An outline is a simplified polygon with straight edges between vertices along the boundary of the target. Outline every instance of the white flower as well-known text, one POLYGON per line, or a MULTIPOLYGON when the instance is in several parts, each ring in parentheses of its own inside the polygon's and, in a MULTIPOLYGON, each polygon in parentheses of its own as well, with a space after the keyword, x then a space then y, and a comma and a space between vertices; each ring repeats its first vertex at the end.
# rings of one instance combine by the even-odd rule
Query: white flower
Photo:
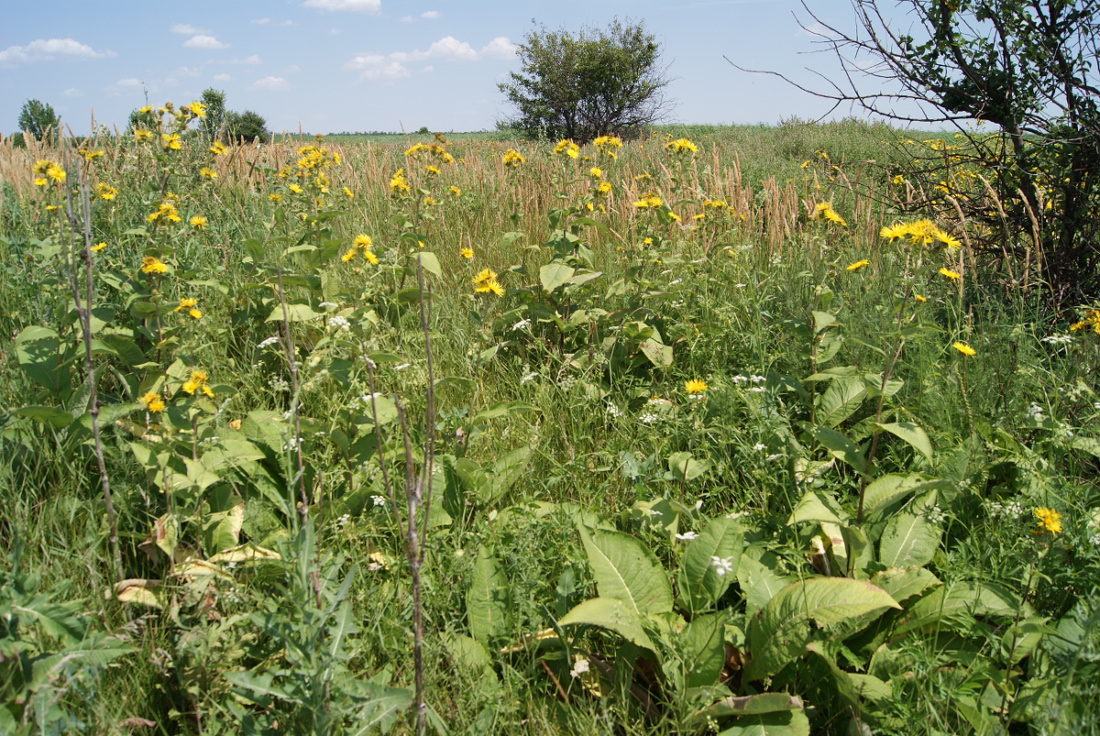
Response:
POLYGON ((372 495, 371 498, 372 501, 375 506, 385 506, 387 502, 384 496, 378 495, 372 495))
POLYGON ((624 413, 618 407, 613 404, 607 404, 607 410, 608 414, 615 418, 621 417, 624 413))
POLYGON ((745 288, 747 284, 743 283, 737 283, 739 284, 735 284, 735 288, 745 288))
POLYGON ((682 282, 682 278, 678 278, 674 280, 672 280, 669 284, 670 286, 675 285, 676 285, 682 282))
POLYGON ((521 378, 520 383, 523 384, 528 382, 534 379, 538 376, 538 372, 531 372, 521 378))
POLYGON ((659 416, 648 412, 640 415, 639 419, 642 423, 649 424, 653 424, 659 420, 659 416))
POLYGON ((758 443, 754 445, 753 449, 758 452, 763 451, 766 449, 766 445, 762 443, 758 443))
POLYGON ((675 536, 676 539, 681 540, 688 541, 696 539, 700 535, 693 531, 688 531, 683 533, 677 533, 675 536))
POLYGON ((403 363, 403 364, 395 366, 394 365, 394 370, 397 371, 402 370, 410 366, 412 364, 408 363, 403 363))
POLYGON ((268 338, 264 340, 256 346, 260 349, 264 349, 273 345, 279 342, 279 336, 275 335, 268 338))
POLYGON ((758 387, 753 387, 746 390, 749 392, 756 393, 760 393, 765 392, 766 389, 763 387, 758 387))
POLYGON ((1029 404, 1026 410, 1026 414, 1027 418, 1036 420, 1041 422, 1044 418, 1043 413, 1043 407, 1038 404, 1033 402, 1034 403, 1029 404))
POLYGON ((1073 337, 1067 334, 1062 335, 1053 335, 1041 338, 1041 341, 1046 343, 1058 345, 1071 343, 1073 341, 1073 337))
POLYGON ((781 453, 769 454, 765 459, 766 462, 771 462, 771 461, 779 459, 783 457, 781 453))
POLYGON ((749 379, 746 377, 741 375, 737 375, 732 378, 733 382, 737 384, 744 383, 749 379))
POLYGON ((723 576, 732 572, 733 568, 733 557, 722 558, 717 556, 711 556, 711 566, 715 568, 718 575, 723 576))
POLYGON ((511 327, 511 331, 519 331, 527 328, 530 324, 530 320, 525 318, 518 321, 511 327))
POLYGON ((587 673, 590 669, 590 661, 582 657, 576 660, 574 665, 569 674, 574 678, 580 677, 582 674, 587 673))
POLYGON ((757 384, 766 381, 766 377, 759 375, 753 375, 748 378, 752 383, 757 384))
POLYGON ((338 315, 329 318, 329 325, 344 331, 349 330, 350 326, 349 321, 345 317, 338 315))
POLYGON ((331 302, 325 301, 326 302, 321 302, 318 306, 322 308, 326 308, 330 307, 339 309, 339 305, 331 302))

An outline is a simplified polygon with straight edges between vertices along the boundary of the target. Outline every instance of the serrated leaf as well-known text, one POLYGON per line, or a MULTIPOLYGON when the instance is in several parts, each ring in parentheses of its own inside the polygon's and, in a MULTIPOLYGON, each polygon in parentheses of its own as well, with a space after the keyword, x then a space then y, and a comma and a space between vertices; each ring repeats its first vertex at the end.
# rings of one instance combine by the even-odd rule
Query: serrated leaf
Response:
POLYGON ((748 642, 751 659, 745 670, 744 681, 752 681, 776 673, 785 665, 800 655, 812 638, 811 621, 823 628, 884 608, 900 608, 896 601, 882 590, 867 581, 842 578, 812 578, 790 584, 769 601, 751 622, 748 635, 748 642))
POLYGON ((589 529, 582 525, 579 530, 596 582, 600 597, 621 600, 638 617, 648 614, 670 612, 673 606, 673 596, 666 572, 651 551, 637 539, 621 532, 589 529))
POLYGON ((704 610, 716 604, 731 584, 735 581, 741 558, 743 543, 743 533, 740 523, 735 520, 721 517, 710 522, 697 537, 688 544, 678 569, 677 584, 681 602, 691 613, 704 610), (714 557, 724 561, 723 569, 730 568, 723 574, 714 563, 714 557))
POLYGON ((558 622, 560 626, 579 625, 583 624, 597 626, 617 633, 628 641, 652 652, 656 652, 656 648, 644 628, 643 620, 630 605, 619 599, 597 597, 583 602, 572 609, 558 622))
POLYGON ((478 554, 478 558, 475 564, 472 582, 466 597, 467 620, 472 635, 474 639, 487 645, 496 639, 511 634, 511 609, 510 586, 496 559, 485 546, 480 546, 478 554))

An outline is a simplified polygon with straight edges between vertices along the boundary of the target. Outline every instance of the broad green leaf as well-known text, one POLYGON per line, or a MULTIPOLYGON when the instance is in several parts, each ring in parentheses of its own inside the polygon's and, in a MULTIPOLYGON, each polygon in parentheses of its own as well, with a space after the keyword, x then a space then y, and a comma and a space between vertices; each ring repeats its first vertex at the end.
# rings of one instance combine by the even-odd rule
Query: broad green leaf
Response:
POLYGON ((430 273, 438 277, 442 277, 442 270, 438 259, 434 253, 427 251, 420 251, 415 254, 416 259, 424 271, 430 273))
POLYGON ((244 518, 244 504, 240 503, 225 511, 204 515, 202 527, 204 547, 209 556, 237 546, 244 518))
POLYGON ((737 719, 732 727, 720 732, 717 736, 809 736, 810 732, 809 721, 803 710, 790 710, 790 711, 744 716, 737 719))
POLYGON ((1007 618, 1015 617, 1022 609, 1024 616, 1031 615, 1032 607, 1021 602, 1017 596, 994 585, 983 585, 962 582, 951 585, 941 585, 909 606, 903 619, 893 631, 895 639, 912 630, 927 632, 959 623, 965 626, 977 616, 998 615, 1007 618))
POLYGON ((689 688, 713 686, 718 683, 725 660, 724 628, 727 617, 724 611, 694 618, 681 632, 681 641, 683 645, 684 687, 689 688))
POLYGON ((892 510, 895 504, 911 495, 944 487, 950 485, 945 481, 931 478, 918 474, 888 474, 878 478, 868 485, 864 493, 864 512, 866 517, 873 518, 881 512, 892 510))
POLYGON ((867 394, 867 390, 861 377, 839 377, 830 382, 826 390, 817 401, 817 411, 816 418, 818 423, 826 427, 834 428, 854 413, 860 406, 867 394))
POLYGON ((529 445, 524 445, 510 451, 497 460, 493 465, 490 472, 485 475, 479 490, 479 495, 482 502, 489 505, 502 497, 522 475, 531 457, 533 448, 529 445))
POLYGON ((861 473, 866 472, 866 459, 858 446, 846 437, 833 429, 819 426, 811 426, 807 428, 811 435, 833 455, 861 473))
POLYGON ((693 480, 704 474, 708 468, 708 464, 706 460, 695 459, 689 452, 677 452, 668 457, 668 465, 670 473, 673 479, 678 481, 683 480, 693 480))
POLYGON ((468 422, 469 426, 474 426, 493 419, 517 413, 532 412, 536 412, 540 411, 537 407, 518 401, 505 401, 493 405, 481 411, 477 414, 468 422))
POLYGON ((890 518, 886 525, 879 543, 879 562, 888 568, 897 567, 922 566, 930 562, 938 549, 942 533, 942 524, 930 521, 927 514, 935 505, 938 492, 932 491, 922 496, 905 510, 890 518))
POLYGON ((645 356, 655 367, 662 368, 669 368, 673 363, 674 359, 674 355, 672 346, 666 345, 655 337, 651 336, 640 343, 639 348, 645 356))
POLYGON ((510 588, 508 581, 495 558, 486 547, 480 546, 478 554, 478 558, 475 564, 472 582, 466 597, 467 620, 473 639, 487 645, 498 638, 509 635, 511 631, 511 605, 510 588))
MULTIPOLYGON (((288 303, 286 306, 286 321, 292 323, 310 321, 324 316, 324 313, 315 312, 309 304, 299 303, 288 303)), ((265 321, 283 321, 284 317, 284 312, 282 304, 276 303, 265 321)))
POLYGON ((809 491, 804 494, 795 507, 786 523, 788 525, 804 522, 830 522, 836 524, 843 524, 848 520, 848 515, 833 498, 823 491, 809 491))
POLYGON ((803 702, 799 696, 782 693, 762 693, 753 695, 727 697, 713 703, 704 709, 692 714, 691 719, 695 720, 708 717, 717 718, 733 716, 758 715, 797 710, 802 710, 804 706, 803 702))
POLYGON ((575 269, 563 263, 555 261, 545 265, 540 270, 540 280, 545 292, 550 293, 570 280, 575 273, 575 269))
POLYGON ((70 412, 58 407, 42 406, 26 406, 11 411, 14 415, 33 419, 44 424, 48 424, 54 428, 59 429, 66 427, 73 421, 73 416, 70 412))
MULTIPOLYGON (((364 736, 370 733, 387 733, 396 721, 398 713, 409 708, 413 702, 412 692, 407 689, 375 686, 368 697, 359 696, 356 701, 359 708, 351 720, 353 725, 343 732, 350 736, 364 736)), ((429 706, 428 711, 428 719, 433 725, 437 734, 444 736, 446 733, 439 724, 438 717, 429 706)))
POLYGON ((677 575, 677 587, 681 602, 691 612, 706 610, 717 602, 736 579, 742 553, 743 535, 740 523, 736 520, 721 517, 711 521, 697 537, 688 544, 680 563, 677 575), (716 566, 716 557, 720 564, 716 566))
POLYGON ((871 578, 871 582, 885 591, 900 603, 933 587, 942 584, 937 577, 923 567, 912 567, 906 569, 894 568, 877 573, 871 578))
POLYGON ((560 626, 578 625, 583 624, 597 626, 617 633, 628 641, 652 652, 658 651, 645 630, 643 620, 628 603, 618 599, 599 597, 584 601, 571 610, 558 622, 560 626))
POLYGON ((877 587, 866 581, 843 578, 822 578, 793 582, 777 594, 749 624, 748 642, 751 659, 744 673, 744 681, 752 681, 776 673, 785 665, 800 655, 812 638, 811 621, 821 627, 827 627, 884 608, 901 608, 894 599, 877 587))
POLYGON ((897 422, 893 423, 882 423, 874 425, 898 437, 908 443, 923 455, 930 464, 932 460, 933 448, 927 435, 921 427, 911 422, 897 422))
POLYGON ((818 311, 812 311, 814 323, 814 333, 817 334, 832 326, 837 326, 835 315, 829 313, 818 311))
MULTIPOLYGON (((737 569, 737 579, 745 596, 747 613, 754 614, 761 609, 783 589, 793 581, 789 576, 782 575, 767 565, 763 564, 761 560, 748 554, 743 554, 737 569)), ((753 546, 748 548, 753 551, 753 546)))
POLYGON ((443 641, 444 645, 450 654, 453 661, 463 669, 473 671, 484 676, 492 676, 495 680, 495 675, 491 675, 492 671, 492 660, 485 646, 474 638, 462 635, 444 636, 443 641))
POLYGON ((640 617, 646 614, 670 612, 673 606, 673 594, 666 572, 651 551, 637 539, 621 532, 589 529, 581 524, 580 533, 596 582, 600 597, 620 600, 635 614, 640 617))

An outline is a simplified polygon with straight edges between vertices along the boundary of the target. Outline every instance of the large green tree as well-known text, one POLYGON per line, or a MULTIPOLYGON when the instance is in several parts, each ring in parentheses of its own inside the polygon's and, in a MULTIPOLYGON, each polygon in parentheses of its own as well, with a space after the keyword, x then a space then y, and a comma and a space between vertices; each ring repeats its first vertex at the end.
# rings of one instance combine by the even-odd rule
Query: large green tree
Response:
POLYGON ((663 93, 669 81, 659 65, 660 49, 655 37, 646 31, 643 24, 615 20, 604 29, 584 28, 574 34, 564 30, 552 31, 542 27, 534 27, 516 49, 522 69, 499 87, 516 111, 515 116, 504 123, 528 137, 556 139, 567 138, 580 143, 601 135, 613 134, 628 138, 636 136, 644 126, 658 121, 666 111, 666 102, 663 93))
POLYGON ((844 70, 828 91, 810 90, 839 104, 856 102, 875 114, 908 123, 955 124, 970 142, 964 159, 939 156, 940 171, 927 172, 940 177, 946 167, 977 164, 984 172, 995 197, 955 199, 993 235, 987 241, 996 254, 1015 248, 1036 255, 1057 303, 1086 301, 1100 295, 1100 148, 1100 0, 853 0, 858 25, 855 32, 842 30, 813 15, 815 34, 840 57, 844 70))
POLYGON ((25 134, 29 135, 38 140, 50 135, 56 135, 60 124, 60 120, 52 106, 35 99, 31 99, 24 103, 18 120, 19 130, 25 134))

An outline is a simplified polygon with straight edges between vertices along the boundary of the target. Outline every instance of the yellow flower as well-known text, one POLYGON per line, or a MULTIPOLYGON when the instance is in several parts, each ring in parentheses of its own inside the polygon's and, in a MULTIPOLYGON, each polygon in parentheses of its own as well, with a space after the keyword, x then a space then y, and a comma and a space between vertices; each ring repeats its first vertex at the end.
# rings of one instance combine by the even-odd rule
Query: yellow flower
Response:
POLYGON ((696 145, 686 138, 680 138, 669 142, 664 147, 674 153, 695 153, 699 150, 696 145))
POLYGON ((192 227, 197 230, 203 230, 207 223, 207 219, 203 216, 197 215, 190 218, 189 222, 192 227))
POLYGON ((142 264, 140 269, 143 273, 150 274, 159 274, 167 272, 167 266, 157 258, 150 256, 145 256, 142 260, 142 264))
POLYGON ((133 132, 135 140, 139 141, 151 140, 153 136, 152 132, 148 130, 141 128, 136 128, 133 132))
POLYGON ((456 186, 450 186, 449 189, 450 193, 457 197, 461 196, 462 190, 456 186))
POLYGON ((475 285, 486 282, 491 281, 496 279, 497 273, 487 268, 485 268, 478 273, 472 280, 475 285))
POLYGON ((218 173, 212 169, 208 167, 201 167, 199 170, 199 176, 205 178, 214 179, 218 177, 218 173))
POLYGON ((563 139, 558 142, 552 152, 556 155, 564 154, 574 159, 579 156, 579 146, 571 140, 563 139))
POLYGON ((354 198, 354 193, 347 187, 343 187, 343 192, 346 197, 350 199, 350 198, 354 198))
POLYGON ((97 197, 104 200, 114 200, 118 193, 118 190, 102 182, 97 184, 96 188, 97 192, 97 197))
POLYGON ((432 206, 436 204, 436 200, 430 196, 425 196, 423 200, 423 204, 427 206, 432 206))
POLYGON ((147 105, 140 108, 139 108, 138 112, 142 114, 152 113, 152 106, 147 105))
POLYGON ((862 259, 847 266, 845 270, 852 272, 857 271, 870 264, 868 259, 862 259))
POLYGON ((596 190, 597 194, 601 195, 605 195, 609 194, 612 190, 612 186, 610 182, 605 181, 601 181, 596 190))
POLYGON ((953 347, 960 353, 965 356, 972 356, 976 354, 976 351, 968 345, 964 343, 957 341, 953 343, 953 347))
POLYGON ((441 174, 440 169, 433 165, 426 165, 425 169, 429 175, 433 176, 441 174))
POLYGON ((601 179, 603 175, 603 170, 597 167, 592 167, 589 172, 592 177, 596 179, 601 179))
POLYGON ((636 208, 657 208, 662 206, 663 202, 660 197, 653 193, 648 193, 640 200, 633 203, 636 208))
POLYGON ((511 148, 508 148, 502 158, 503 165, 514 167, 513 168, 517 167, 525 162, 525 158, 518 152, 511 148))
POLYGON ((49 181, 44 177, 35 177, 34 180, 34 185, 40 187, 45 187, 49 181))
POLYGON ((299 186, 295 184, 290 184, 286 186, 292 193, 297 194, 302 194, 304 190, 299 186))
POLYGON ((188 311, 189 316, 197 320, 202 318, 203 314, 198 308, 193 308, 188 311))
POLYGON ((816 205, 813 213, 810 218, 813 220, 825 220, 841 226, 846 226, 846 221, 832 209, 830 202, 821 202, 816 205))
POLYGON ((941 267, 938 272, 941 275, 950 280, 954 281, 958 281, 961 279, 961 275, 944 267, 941 267))
POLYGON ((605 135, 597 137, 593 140, 593 144, 599 149, 610 152, 610 149, 618 149, 622 147, 622 142, 620 138, 616 136, 610 136, 605 135))
POLYGON ((1045 507, 1033 508, 1033 514, 1036 518, 1039 529, 1034 532, 1038 534, 1045 532, 1056 534, 1063 531, 1061 514, 1053 509, 1045 507))
POLYGON ((472 248, 464 247, 459 250, 460 257, 467 259, 472 259, 474 255, 474 252, 472 248))
POLYGON ((504 289, 494 277, 475 286, 475 292, 486 293, 490 292, 499 297, 504 295, 504 289))
POLYGON ((900 174, 896 174, 892 179, 892 183, 895 185, 900 185, 905 183, 905 177, 900 174))
POLYGON ((194 395, 196 391, 200 391, 205 395, 212 398, 214 397, 214 393, 207 383, 208 377, 206 372, 201 370, 191 371, 189 380, 183 384, 182 390, 189 394, 194 395))
POLYGON ((353 247, 360 248, 373 248, 373 239, 368 235, 360 233, 353 239, 353 247))
POLYGON ((185 309, 195 307, 197 304, 197 300, 193 298, 180 298, 179 304, 173 311, 177 312, 185 309))
POLYGON ((106 155, 103 150, 93 150, 85 148, 82 148, 77 151, 87 162, 106 155))
POLYGON ((162 143, 164 148, 170 150, 181 150, 182 147, 179 133, 172 133, 170 134, 162 134, 162 143))
POLYGON ((107 244, 104 242, 100 242, 90 248, 91 252, 100 252, 107 248, 107 244))
POLYGON ((914 294, 914 296, 915 300, 919 303, 924 303, 927 301, 925 297, 919 294, 914 294))
POLYGON ((165 403, 157 393, 150 391, 140 397, 139 401, 146 411, 153 413, 157 413, 162 412, 165 408, 165 403))
POLYGON ((47 177, 59 183, 64 182, 66 178, 66 171, 57 164, 52 164, 46 169, 45 173, 47 177))
POLYGON ((690 395, 700 395, 709 389, 708 383, 700 379, 689 379, 684 384, 684 390, 690 395))
POLYGON ((341 259, 345 262, 352 260, 356 255, 361 253, 363 258, 373 265, 377 265, 379 262, 377 256, 372 252, 373 242, 372 238, 368 235, 360 233, 353 240, 351 249, 344 253, 341 259))
POLYGON ((206 118, 206 105, 198 101, 192 101, 188 107, 193 115, 198 118, 206 118))
POLYGON ((392 195, 407 195, 411 191, 407 181, 404 176, 404 171, 402 167, 396 171, 389 183, 392 195))
POLYGON ((220 141, 216 141, 210 146, 209 151, 216 155, 223 155, 227 153, 227 148, 220 141))

